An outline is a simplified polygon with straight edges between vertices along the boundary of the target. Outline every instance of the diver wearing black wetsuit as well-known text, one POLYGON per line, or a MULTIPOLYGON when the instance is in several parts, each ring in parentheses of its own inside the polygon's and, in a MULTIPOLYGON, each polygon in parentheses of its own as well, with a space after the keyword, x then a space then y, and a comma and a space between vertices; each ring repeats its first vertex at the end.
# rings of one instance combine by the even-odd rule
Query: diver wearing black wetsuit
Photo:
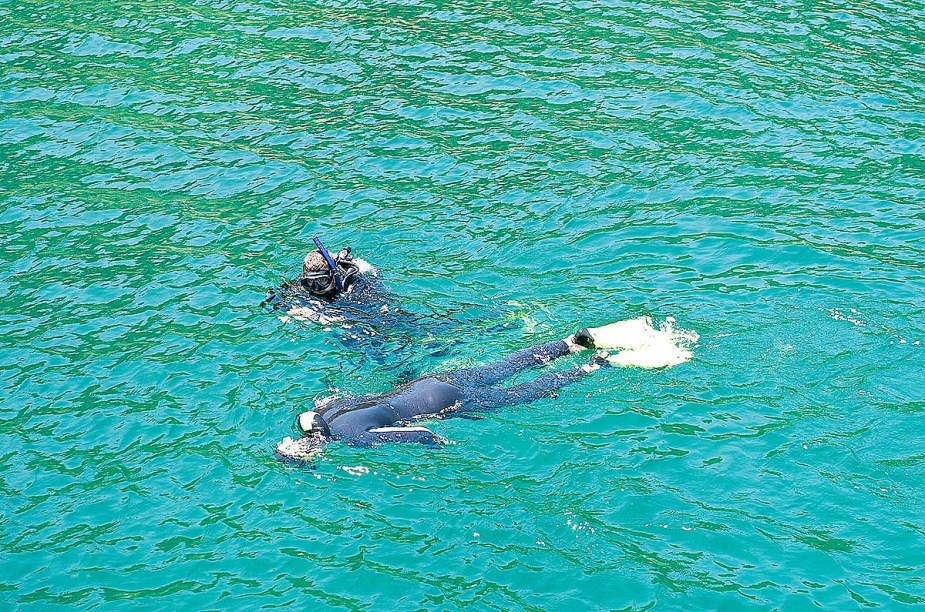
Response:
POLYGON ((309 252, 304 259, 299 276, 268 292, 264 305, 284 312, 283 320, 309 321, 338 329, 341 342, 348 348, 361 351, 366 358, 381 363, 394 356, 396 349, 410 347, 417 339, 448 332, 452 322, 451 318, 417 315, 407 312, 398 305, 377 276, 376 270, 368 263, 352 256, 350 246, 334 254, 328 253, 318 238, 314 238, 317 249, 309 252))
POLYGON ((284 310, 299 317, 322 323, 336 321, 342 318, 338 312, 324 314, 324 307, 331 304, 339 298, 349 298, 364 301, 369 293, 375 292, 375 283, 363 272, 368 272, 373 268, 363 260, 352 258, 350 247, 346 247, 333 256, 324 248, 319 239, 314 237, 317 250, 308 253, 304 259, 301 272, 297 278, 270 292, 263 304, 284 310))
POLYGON ((286 438, 278 445, 277 452, 283 459, 304 460, 319 452, 324 443, 334 440, 363 446, 387 442, 413 442, 436 444, 445 442, 441 437, 424 427, 406 425, 416 419, 425 416, 445 417, 457 412, 483 411, 504 406, 530 402, 551 395, 558 389, 583 377, 607 363, 603 358, 596 356, 589 363, 567 371, 543 375, 529 382, 510 388, 498 388, 493 385, 528 368, 540 366, 551 360, 593 345, 584 330, 563 340, 541 344, 515 352, 500 362, 486 366, 459 370, 425 376, 384 394, 333 399, 312 411, 299 414, 298 427, 303 434, 299 439, 286 438))

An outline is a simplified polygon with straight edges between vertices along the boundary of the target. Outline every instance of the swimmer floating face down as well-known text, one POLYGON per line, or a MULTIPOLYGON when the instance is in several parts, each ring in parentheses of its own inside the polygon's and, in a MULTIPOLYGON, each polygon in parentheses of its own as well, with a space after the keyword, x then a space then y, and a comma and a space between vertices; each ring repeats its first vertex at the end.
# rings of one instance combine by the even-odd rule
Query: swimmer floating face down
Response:
POLYGON ((603 358, 595 355, 590 362, 564 371, 553 372, 513 387, 495 386, 502 381, 526 369, 542 367, 550 361, 584 349, 572 335, 562 340, 544 343, 520 350, 493 364, 424 376, 384 394, 334 398, 316 403, 315 410, 304 412, 296 420, 296 428, 302 435, 297 438, 285 437, 275 449, 279 458, 298 463, 312 460, 327 442, 339 440, 353 446, 367 446, 397 442, 413 442, 428 445, 442 445, 447 441, 428 429, 414 424, 424 417, 443 418, 467 412, 482 412, 503 406, 514 405, 553 395, 558 389, 591 373, 607 363, 603 358))
POLYGON ((440 418, 520 404, 555 395, 559 389, 598 370, 612 365, 657 368, 671 367, 691 359, 690 349, 698 339, 697 333, 674 328, 672 318, 655 329, 648 316, 595 328, 585 328, 561 340, 543 343, 517 351, 493 364, 427 375, 380 395, 329 398, 316 403, 315 409, 299 415, 296 425, 302 436, 296 439, 287 437, 277 445, 278 458, 299 463, 312 460, 327 442, 338 440, 352 446, 368 446, 391 442, 415 442, 430 445, 442 445, 447 441, 425 427, 414 425, 423 417, 440 418), (588 349, 598 350, 588 362, 563 370, 551 372, 515 386, 498 386, 502 381, 528 369, 545 367, 550 361, 588 349), (619 350, 615 356, 603 350, 619 350))

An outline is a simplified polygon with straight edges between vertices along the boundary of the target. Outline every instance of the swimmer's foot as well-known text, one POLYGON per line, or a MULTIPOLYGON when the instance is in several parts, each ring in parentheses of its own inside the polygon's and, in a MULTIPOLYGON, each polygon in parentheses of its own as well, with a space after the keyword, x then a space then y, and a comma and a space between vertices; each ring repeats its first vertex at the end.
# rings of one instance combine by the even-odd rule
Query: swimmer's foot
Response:
POLYGON ((603 352, 598 352, 593 355, 588 363, 581 366, 581 369, 587 373, 590 373, 598 369, 603 368, 612 367, 609 361, 606 359, 607 353, 603 352))
POLYGON ((567 346, 570 353, 577 353, 588 348, 592 348, 592 346, 582 343, 579 333, 588 331, 584 329, 563 339, 563 341, 567 346))

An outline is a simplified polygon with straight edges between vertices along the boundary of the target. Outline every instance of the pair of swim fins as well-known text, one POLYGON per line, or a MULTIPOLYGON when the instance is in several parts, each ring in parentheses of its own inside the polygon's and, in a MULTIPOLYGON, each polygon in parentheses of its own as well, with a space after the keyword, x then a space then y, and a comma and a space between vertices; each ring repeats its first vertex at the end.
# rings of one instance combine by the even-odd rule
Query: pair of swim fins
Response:
POLYGON ((696 332, 676 328, 674 319, 669 317, 656 328, 652 324, 651 317, 640 318, 616 322, 602 327, 581 329, 575 335, 575 341, 580 345, 602 351, 600 355, 606 358, 611 365, 650 368, 659 368, 670 367, 688 361, 692 356, 691 349, 695 346, 699 337, 696 332), (617 351, 613 355, 603 351, 617 351))
POLYGON ((646 343, 651 337, 653 330, 649 317, 640 317, 640 318, 615 322, 601 327, 587 328, 580 329, 575 335, 575 342, 587 348, 598 349, 624 349, 635 348, 646 343))

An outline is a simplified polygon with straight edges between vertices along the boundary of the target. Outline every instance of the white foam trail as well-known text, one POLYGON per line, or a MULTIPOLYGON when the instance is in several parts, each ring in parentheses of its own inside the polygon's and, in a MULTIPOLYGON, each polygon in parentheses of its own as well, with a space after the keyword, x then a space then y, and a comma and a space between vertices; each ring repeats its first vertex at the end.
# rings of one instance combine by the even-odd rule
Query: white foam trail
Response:
POLYGON ((607 327, 606 349, 620 349, 617 353, 606 357, 611 364, 619 366, 632 366, 644 368, 657 368, 670 367, 688 361, 692 356, 692 350, 700 336, 695 331, 676 328, 674 317, 669 317, 656 328, 649 316, 621 321, 607 327))

